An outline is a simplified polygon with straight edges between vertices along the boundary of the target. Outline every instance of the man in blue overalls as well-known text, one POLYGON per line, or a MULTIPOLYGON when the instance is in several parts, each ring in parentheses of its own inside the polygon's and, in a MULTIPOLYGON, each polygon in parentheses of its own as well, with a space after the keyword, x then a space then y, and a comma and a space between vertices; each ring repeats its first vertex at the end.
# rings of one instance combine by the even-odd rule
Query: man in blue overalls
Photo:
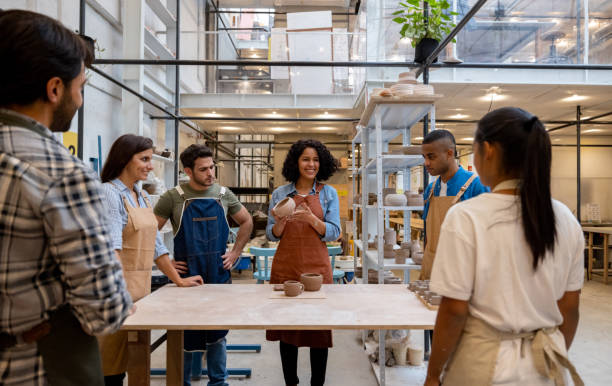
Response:
MULTIPOLYGON (((184 150, 180 157, 185 172, 191 181, 169 190, 161 196, 154 209, 160 228, 170 219, 174 230, 174 250, 175 268, 184 276, 201 275, 205 284, 231 284, 230 270, 239 257, 242 250, 249 239, 253 225, 251 216, 230 190, 215 183, 215 166, 211 150, 204 145, 194 144, 184 150), (226 218, 228 213, 240 226, 233 249, 226 253, 229 228, 226 218)), ((185 355, 184 360, 184 385, 190 385, 191 375, 199 376, 201 372, 202 352, 207 351, 207 366, 210 386, 227 385, 226 352, 226 340, 227 330, 205 331, 185 331, 184 338, 185 355)))

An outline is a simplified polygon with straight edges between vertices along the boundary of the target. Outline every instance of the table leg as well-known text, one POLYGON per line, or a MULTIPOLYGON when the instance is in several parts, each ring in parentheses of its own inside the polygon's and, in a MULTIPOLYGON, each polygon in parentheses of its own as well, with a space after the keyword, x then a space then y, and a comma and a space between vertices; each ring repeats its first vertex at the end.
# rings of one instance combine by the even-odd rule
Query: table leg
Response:
POLYGON ((167 373, 166 384, 169 386, 183 386, 183 361, 184 357, 183 352, 183 340, 184 332, 181 330, 167 330, 167 337, 166 366, 167 373))
POLYGON ((609 239, 608 241, 609 236, 608 234, 604 234, 603 240, 604 256, 604 283, 607 284, 608 282, 608 245, 609 239))
POLYGON ((128 331, 128 386, 150 386, 150 330, 142 330, 140 331, 128 331))
POLYGON ((386 330, 379 330, 379 386, 385 386, 386 379, 385 375, 386 361, 385 349, 386 349, 385 341, 386 337, 386 330))
POLYGON ((592 277, 593 261, 593 232, 588 232, 588 260, 587 267, 588 265, 587 272, 587 278, 589 281, 592 277))

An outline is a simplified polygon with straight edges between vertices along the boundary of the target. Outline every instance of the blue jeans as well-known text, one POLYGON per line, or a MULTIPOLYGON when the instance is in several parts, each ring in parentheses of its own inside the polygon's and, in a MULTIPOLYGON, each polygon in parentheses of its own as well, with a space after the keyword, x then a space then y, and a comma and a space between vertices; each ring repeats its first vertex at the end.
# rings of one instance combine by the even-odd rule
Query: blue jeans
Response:
MULTIPOLYGON (((207 349, 206 354, 208 376, 209 378, 208 386, 230 386, 226 381, 228 374, 226 364, 226 337, 216 342, 206 345, 207 349)), ((184 352, 184 386, 191 386, 191 377, 201 375, 202 371, 202 352, 184 352)))

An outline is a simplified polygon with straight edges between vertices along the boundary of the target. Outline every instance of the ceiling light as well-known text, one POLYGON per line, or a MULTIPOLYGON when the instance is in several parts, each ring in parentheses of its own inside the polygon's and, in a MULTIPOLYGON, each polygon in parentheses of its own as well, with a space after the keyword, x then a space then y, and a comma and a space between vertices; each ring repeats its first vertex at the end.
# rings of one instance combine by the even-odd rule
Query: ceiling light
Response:
POLYGON ((335 130, 335 128, 333 127, 319 126, 321 127, 317 127, 317 130, 326 131, 335 130))
POLYGON ((494 101, 502 100, 506 99, 506 96, 501 93, 502 91, 500 87, 494 86, 493 86, 486 91, 486 95, 482 97, 479 98, 480 100, 489 102, 494 101))
POLYGON ((423 140, 423 137, 420 136, 418 137, 413 138, 418 141, 421 140, 423 140))
POLYGON ((474 140, 474 138, 472 137, 465 137, 461 139, 464 141, 470 141, 470 142, 474 140))
POLYGON ((326 111, 325 110, 324 115, 329 115, 328 111, 326 111))
POLYGON ((289 130, 288 128, 282 127, 274 127, 270 128, 270 131, 279 132, 284 132, 289 130))
POLYGON ((252 47, 251 46, 250 51, 254 51, 255 49, 256 48, 252 47))
POLYGON ((557 142, 562 140, 559 138, 555 138, 554 137, 553 141, 557 142))
POLYGON ((275 111, 273 111, 272 114, 275 115, 278 113, 275 111))
POLYGON ((599 27, 599 22, 596 20, 591 20, 589 23, 589 29, 591 29, 599 27))
POLYGON ((588 129, 586 130, 582 130, 582 133, 590 133, 600 132, 604 131, 601 129, 588 129))
POLYGON ((221 126, 223 127, 218 127, 219 131, 220 130, 235 131, 240 130, 242 129, 238 127, 228 126, 221 126))
POLYGON ((562 101, 567 102, 575 102, 584 100, 589 98, 587 96, 583 96, 575 94, 574 94, 570 96, 562 99, 562 101))
POLYGON ((464 119, 469 117, 469 115, 463 114, 458 113, 458 114, 453 115, 448 118, 455 119, 464 119))

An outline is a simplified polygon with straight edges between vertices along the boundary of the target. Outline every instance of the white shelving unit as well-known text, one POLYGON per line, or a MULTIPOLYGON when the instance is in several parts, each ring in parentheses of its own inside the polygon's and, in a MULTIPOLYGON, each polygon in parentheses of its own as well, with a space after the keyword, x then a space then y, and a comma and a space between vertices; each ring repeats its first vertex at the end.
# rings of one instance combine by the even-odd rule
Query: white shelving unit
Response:
MULTIPOLYGON (((384 283, 384 270, 403 270, 405 282, 409 281, 409 270, 422 268, 409 259, 403 264, 396 264, 394 259, 384 259, 384 229, 389 226, 389 211, 403 211, 404 219, 410 219, 412 211, 423 210, 423 207, 403 206, 385 206, 383 202, 383 190, 390 174, 403 173, 403 191, 410 191, 410 168, 422 165, 424 161, 420 155, 384 154, 389 151, 389 142, 401 136, 403 146, 410 145, 411 127, 429 114, 431 122, 431 129, 435 129, 435 102, 442 97, 438 94, 406 97, 372 97, 368 103, 357 128, 357 132, 352 141, 353 192, 357 192, 357 180, 361 181, 361 195, 359 203, 353 203, 353 226, 355 238, 354 259, 356 268, 358 255, 362 255, 362 283, 368 283, 368 269, 378 270, 378 283, 384 283), (367 242, 369 234, 379 235, 376 249, 369 249, 367 242), (355 164, 357 146, 361 146, 362 166, 358 168, 355 164), (368 205, 368 196, 369 192, 377 194, 377 201, 375 205, 368 205), (357 220, 359 211, 362 215, 361 234, 357 240, 357 220)), ((380 385, 386 385, 385 371, 390 371, 389 381, 393 384, 413 384, 413 377, 424 380, 424 373, 422 369, 405 368, 400 372, 373 364, 380 385), (404 376, 410 372, 409 380, 404 376), (399 383, 395 382, 396 378, 400 379, 399 383)), ((379 343, 379 363, 385 363, 385 342, 382 338, 379 343)), ((404 239, 410 239, 410 227, 408 222, 404 227, 404 239)))

